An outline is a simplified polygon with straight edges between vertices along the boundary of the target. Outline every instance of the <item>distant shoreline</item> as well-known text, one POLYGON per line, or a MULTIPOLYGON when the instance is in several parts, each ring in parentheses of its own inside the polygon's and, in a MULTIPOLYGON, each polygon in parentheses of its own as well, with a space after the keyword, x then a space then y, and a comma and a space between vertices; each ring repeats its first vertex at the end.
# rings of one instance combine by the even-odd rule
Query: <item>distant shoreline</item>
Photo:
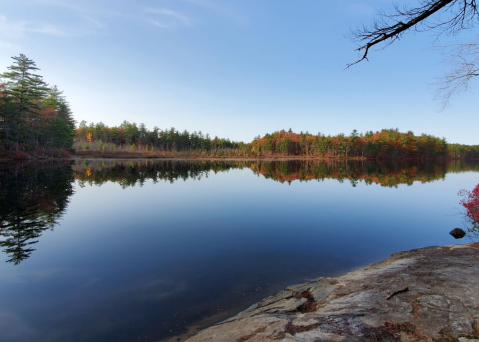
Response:
POLYGON ((76 160, 89 159, 158 159, 181 160, 189 159, 194 160, 225 160, 229 159, 234 160, 326 160, 337 161, 341 160, 356 161, 440 161, 460 161, 479 160, 478 158, 452 157, 435 157, 413 158, 394 158, 385 156, 371 158, 363 157, 336 157, 334 156, 328 157, 313 155, 266 155, 244 156, 212 155, 182 154, 146 152, 126 151, 107 151, 103 152, 97 151, 86 151, 82 150, 75 153, 70 159, 76 160))
POLYGON ((423 158, 417 159, 413 158, 405 159, 404 158, 400 159, 386 158, 381 159, 365 158, 342 158, 310 156, 284 156, 280 157, 262 156, 249 157, 239 156, 207 156, 203 157, 193 156, 140 156, 128 155, 111 157, 113 156, 99 156, 72 156, 68 158, 49 158, 27 159, 0 159, 0 163, 19 162, 45 162, 65 160, 75 161, 90 160, 164 160, 179 161, 184 160, 207 161, 216 161, 221 160, 226 161, 231 160, 239 161, 243 160, 258 161, 329 161, 333 162, 346 161, 353 162, 351 161, 374 162, 387 162, 391 161, 398 162, 440 162, 463 161, 468 162, 479 161, 477 158, 423 158))
POLYGON ((325 156, 311 155, 265 155, 243 156, 220 155, 216 154, 212 155, 188 154, 138 151, 93 151, 84 150, 77 151, 69 157, 64 156, 60 157, 36 158, 30 156, 30 158, 0 158, 0 162, 9 162, 28 161, 32 162, 39 161, 72 160, 119 160, 132 159, 136 160, 140 159, 157 160, 250 160, 273 161, 304 160, 344 161, 357 161, 380 162, 394 161, 401 162, 419 162, 424 161, 437 162, 460 161, 479 161, 479 158, 453 157, 445 157, 441 156, 435 157, 409 157, 411 158, 386 156, 366 157, 325 156))

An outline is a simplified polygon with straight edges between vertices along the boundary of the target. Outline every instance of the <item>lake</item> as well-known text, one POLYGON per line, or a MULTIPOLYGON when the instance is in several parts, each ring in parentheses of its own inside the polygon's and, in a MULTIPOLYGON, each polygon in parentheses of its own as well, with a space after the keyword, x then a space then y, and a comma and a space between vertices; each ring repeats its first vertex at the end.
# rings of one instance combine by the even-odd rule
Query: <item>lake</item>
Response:
POLYGON ((479 181, 479 164, 462 162, 389 162, 261 161, 221 160, 214 161, 128 160, 119 161, 82 160, 74 162, 0 164, 0 200, 0 341, 184 341, 189 334, 225 319, 289 285, 324 276, 335 276, 383 259, 396 252, 428 246, 471 242, 471 235, 457 241, 447 233, 456 227, 464 228, 457 192, 461 189, 472 189, 479 181))

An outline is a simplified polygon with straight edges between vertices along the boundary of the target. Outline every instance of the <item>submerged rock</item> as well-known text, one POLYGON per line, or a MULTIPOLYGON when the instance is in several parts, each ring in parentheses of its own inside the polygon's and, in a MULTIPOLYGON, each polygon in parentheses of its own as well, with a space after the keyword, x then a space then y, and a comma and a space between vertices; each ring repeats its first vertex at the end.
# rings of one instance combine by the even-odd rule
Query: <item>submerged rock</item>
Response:
POLYGON ((479 338, 479 252, 477 244, 441 247, 431 247, 394 254, 387 260, 347 274, 337 278, 320 278, 315 281, 289 287, 275 296, 269 297, 254 305, 236 316, 198 333, 188 342, 221 341, 229 342, 280 341, 309 341, 313 342, 340 341, 459 341, 473 341, 479 338))
POLYGON ((449 234, 453 236, 455 239, 459 239, 463 238, 466 234, 465 231, 459 228, 454 228, 449 234))

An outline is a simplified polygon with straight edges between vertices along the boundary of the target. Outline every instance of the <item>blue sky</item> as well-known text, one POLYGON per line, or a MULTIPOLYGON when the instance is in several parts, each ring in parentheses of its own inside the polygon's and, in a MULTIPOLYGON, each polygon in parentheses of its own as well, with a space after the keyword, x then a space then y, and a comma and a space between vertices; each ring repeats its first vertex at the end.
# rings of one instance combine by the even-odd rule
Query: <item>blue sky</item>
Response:
MULTIPOLYGON (((450 107, 443 111, 433 97, 435 80, 449 68, 438 50, 432 47, 436 36, 430 33, 409 35, 385 50, 372 52, 369 60, 344 71, 346 64, 357 59, 356 45, 344 37, 350 29, 371 21, 377 9, 390 9, 392 2, 387 0, 145 0, 132 1, 117 0, 0 0, 0 72, 13 63, 10 57, 23 53, 36 62, 45 81, 62 89, 70 103, 76 119, 118 125, 124 120, 165 128, 174 127, 180 130, 197 131, 249 142, 255 136, 282 129, 329 134, 350 133, 354 128, 361 132, 391 128, 445 137, 449 142, 478 144, 478 99, 472 91, 453 98, 450 107)), ((465 32, 455 38, 443 36, 437 45, 473 40, 478 32, 465 32)), ((399 1, 412 4, 417 1, 399 1)))

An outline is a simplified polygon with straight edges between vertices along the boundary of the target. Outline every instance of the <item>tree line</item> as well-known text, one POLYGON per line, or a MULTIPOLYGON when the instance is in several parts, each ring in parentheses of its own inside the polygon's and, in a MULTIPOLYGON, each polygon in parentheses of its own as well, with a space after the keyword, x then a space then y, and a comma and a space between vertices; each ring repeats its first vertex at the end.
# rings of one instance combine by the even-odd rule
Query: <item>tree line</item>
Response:
POLYGON ((307 132, 295 133, 283 130, 257 137, 250 143, 238 142, 216 137, 212 138, 207 134, 203 136, 202 132, 190 132, 186 131, 180 132, 174 128, 162 130, 156 127, 149 131, 143 123, 139 125, 125 121, 119 126, 109 127, 103 123, 91 124, 82 121, 77 131, 77 141, 75 145, 78 150, 97 150, 105 151, 117 150, 140 151, 186 155, 196 154, 212 156, 264 157, 285 156, 304 156, 346 159, 350 158, 373 159, 388 159, 392 158, 407 159, 442 158, 479 158, 479 145, 472 146, 457 144, 448 144, 446 139, 424 134, 417 136, 412 132, 402 133, 397 129, 385 129, 375 132, 370 131, 360 135, 355 129, 349 136, 342 134, 334 136, 320 134, 314 135, 307 132))
POLYGON ((163 130, 155 126, 152 130, 148 130, 144 124, 131 123, 125 120, 118 126, 109 127, 102 122, 88 124, 83 120, 76 131, 76 138, 75 147, 77 151, 88 150, 113 151, 136 151, 176 153, 199 152, 213 152, 221 154, 240 155, 247 155, 250 149, 248 145, 242 142, 236 142, 226 138, 211 137, 209 134, 204 134, 200 131, 189 132, 185 130, 181 132, 174 128, 166 129, 163 130))
POLYGON ((163 130, 155 126, 151 131, 142 123, 138 124, 125 121, 118 126, 109 127, 102 122, 88 124, 84 121, 76 128, 69 105, 62 93, 56 86, 49 87, 37 73, 39 69, 33 61, 22 54, 13 58, 14 64, 8 67, 8 71, 1 74, 0 85, 0 157, 11 157, 15 159, 38 157, 68 156, 72 151, 118 151, 145 152, 154 156, 171 155, 214 157, 228 156, 233 157, 307 156, 331 158, 396 159, 453 158, 479 158, 479 145, 472 146, 447 143, 445 139, 424 134, 417 136, 412 132, 402 133, 397 129, 384 129, 380 131, 360 134, 354 129, 350 135, 340 134, 334 136, 321 134, 299 133, 283 130, 257 137, 250 143, 239 142, 199 132, 180 131, 174 128, 163 130))
POLYGON ((0 157, 10 157, 22 159, 26 159, 31 156, 40 157, 67 156, 72 147, 74 136, 75 123, 68 103, 60 90, 55 86, 50 87, 37 72, 39 69, 33 61, 21 53, 18 57, 13 57, 14 63, 9 67, 7 72, 0 74, 0 157))
POLYGON ((412 132, 402 133, 397 129, 385 129, 375 132, 369 131, 364 134, 358 134, 357 130, 353 130, 349 136, 342 134, 332 136, 319 133, 315 135, 301 132, 300 134, 293 133, 291 129, 287 132, 283 130, 257 138, 251 143, 253 153, 259 153, 267 156, 277 154, 299 156, 312 156, 346 158, 364 158, 387 159, 393 158, 406 159, 442 158, 479 158, 479 145, 472 146, 456 144, 448 144, 445 138, 438 138, 434 136, 424 134, 417 136, 412 132))

